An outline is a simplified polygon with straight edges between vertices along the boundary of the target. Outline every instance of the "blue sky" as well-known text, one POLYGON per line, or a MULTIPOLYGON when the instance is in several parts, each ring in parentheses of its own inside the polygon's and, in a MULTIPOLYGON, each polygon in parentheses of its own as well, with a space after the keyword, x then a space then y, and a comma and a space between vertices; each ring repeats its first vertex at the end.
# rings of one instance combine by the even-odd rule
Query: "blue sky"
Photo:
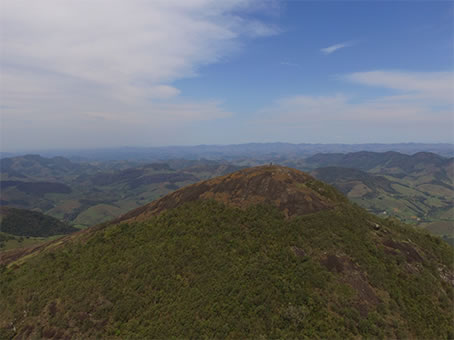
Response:
POLYGON ((61 148, 211 144, 232 144, 248 142, 334 143, 453 142, 454 138, 454 43, 454 3, 447 1, 366 1, 362 2, 318 1, 193 0, 179 1, 94 1, 90 2, 47 0, 34 4, 25 1, 7 0, 2 3, 1 26, 1 112, 2 150, 61 148))

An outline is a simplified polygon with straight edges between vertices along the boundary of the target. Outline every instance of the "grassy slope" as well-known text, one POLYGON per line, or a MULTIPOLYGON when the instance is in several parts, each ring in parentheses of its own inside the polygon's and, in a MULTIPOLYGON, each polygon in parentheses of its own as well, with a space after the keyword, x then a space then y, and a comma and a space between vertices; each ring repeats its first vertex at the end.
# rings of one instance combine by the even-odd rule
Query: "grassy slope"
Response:
POLYGON ((354 206, 345 203, 337 209, 286 220, 277 209, 266 206, 252 206, 245 211, 211 201, 198 201, 173 209, 142 223, 115 225, 97 231, 86 241, 72 243, 63 248, 38 255, 18 267, 14 264, 2 270, 0 284, 0 326, 5 334, 14 335, 9 322, 14 324, 18 336, 103 336, 164 338, 173 337, 206 337, 257 338, 262 337, 309 338, 394 337, 445 338, 454 335, 452 323, 453 287, 445 281, 453 264, 453 250, 437 238, 411 228, 375 217, 354 206), (380 224, 379 231, 374 228, 375 222, 380 224))
POLYGON ((61 235, 52 236, 46 237, 28 237, 16 236, 11 234, 0 232, 0 252, 9 250, 14 249, 32 247, 49 242, 61 236, 61 235))

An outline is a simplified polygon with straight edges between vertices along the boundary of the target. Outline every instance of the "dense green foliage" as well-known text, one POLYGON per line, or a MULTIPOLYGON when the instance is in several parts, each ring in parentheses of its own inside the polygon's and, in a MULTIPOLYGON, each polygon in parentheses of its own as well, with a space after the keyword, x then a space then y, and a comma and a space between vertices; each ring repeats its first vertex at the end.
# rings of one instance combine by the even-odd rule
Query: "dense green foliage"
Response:
POLYGON ((45 215, 39 212, 22 209, 8 208, 0 208, 0 212, 2 216, 0 220, 0 231, 6 233, 19 236, 48 237, 47 236, 67 234, 77 231, 77 229, 69 226, 66 224, 53 217, 45 215))
POLYGON ((430 339, 453 337, 453 287, 446 278, 453 265, 453 249, 439 239, 407 226, 374 217, 358 207, 345 203, 333 210, 287 219, 276 208, 260 205, 243 210, 212 201, 195 201, 168 211, 143 223, 113 225, 93 232, 85 241, 76 241, 40 254, 19 265, 0 268, 0 328, 4 334, 28 337, 72 337, 171 338, 350 338, 354 337, 403 338, 416 337, 430 339))

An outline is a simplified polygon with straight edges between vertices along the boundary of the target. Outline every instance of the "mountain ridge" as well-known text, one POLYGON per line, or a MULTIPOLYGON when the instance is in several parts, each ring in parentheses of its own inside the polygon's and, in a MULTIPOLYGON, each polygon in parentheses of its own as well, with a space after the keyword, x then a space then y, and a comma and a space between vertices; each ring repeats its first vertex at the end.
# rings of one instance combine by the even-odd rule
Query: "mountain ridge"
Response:
MULTIPOLYGON (((305 143, 298 143, 273 142, 269 143, 250 143, 223 145, 166 146, 158 147, 128 147, 64 150, 50 150, 32 151, 47 156, 65 156, 77 161, 84 160, 148 160, 159 160, 176 158, 195 159, 207 158, 212 159, 229 159, 240 158, 252 153, 261 158, 287 156, 307 157, 322 152, 326 153, 341 152, 357 152, 363 150, 378 152, 395 151, 408 154, 412 154, 419 151, 433 152, 452 157, 454 153, 454 144, 450 143, 387 143, 337 144, 305 143)), ((10 157, 25 154, 24 152, 0 153, 2 157, 10 157)))
POLYGON ((238 207, 247 207, 253 204, 262 203, 270 203, 276 206, 287 216, 315 212, 320 210, 333 208, 337 201, 343 201, 342 195, 332 188, 317 180, 308 174, 295 169, 274 165, 264 165, 240 170, 230 174, 203 181, 180 189, 144 206, 131 211, 115 220, 115 223, 126 221, 140 220, 170 208, 174 208, 183 203, 200 199, 214 199, 238 207))
POLYGON ((409 155, 393 151, 383 152, 360 151, 351 153, 319 153, 305 159, 305 162, 312 167, 323 167, 332 166, 354 168, 365 171, 369 171, 378 166, 383 169, 398 167, 402 169, 406 172, 411 172, 416 170, 421 163, 430 164, 439 167, 448 166, 454 162, 454 158, 448 158, 429 152, 419 152, 409 155))

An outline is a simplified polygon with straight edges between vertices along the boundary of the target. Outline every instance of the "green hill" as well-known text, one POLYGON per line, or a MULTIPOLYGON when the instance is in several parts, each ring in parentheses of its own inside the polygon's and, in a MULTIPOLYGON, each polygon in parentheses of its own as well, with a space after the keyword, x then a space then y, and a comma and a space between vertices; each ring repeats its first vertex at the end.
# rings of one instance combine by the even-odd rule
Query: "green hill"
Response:
POLYGON ((82 171, 87 172, 96 170, 96 169, 86 163, 84 164, 74 163, 63 157, 44 158, 39 155, 25 155, 21 156, 8 158, 2 158, 0 161, 0 171, 3 179, 25 179, 30 177, 36 179, 43 179, 54 178, 60 180, 64 178, 70 178, 75 176, 82 171))
POLYGON ((355 202, 372 212, 396 217, 405 222, 415 224, 439 235, 452 242, 454 234, 454 216, 453 212, 454 182, 454 158, 447 159, 433 153, 421 152, 411 155, 407 155, 394 152, 379 153, 369 152, 358 152, 347 154, 318 154, 305 160, 305 166, 309 168, 320 167, 311 172, 318 178, 335 186, 355 202))
POLYGON ((326 167, 322 168, 318 168, 311 172, 312 175, 317 178, 336 187, 345 194, 354 197, 358 195, 362 196, 366 195, 370 198, 377 195, 380 190, 390 193, 397 193, 392 186, 393 182, 382 176, 373 175, 356 169, 336 167, 326 167), (357 185, 360 184, 363 190, 357 185))
POLYGON ((333 188, 298 170, 274 166, 248 169, 181 189, 157 201, 125 215, 116 222, 87 229, 26 252, 25 256, 14 252, 0 253, 0 329, 4 337, 21 338, 284 338, 450 338, 454 337, 453 316, 453 249, 438 238, 399 223, 379 218, 350 203, 333 188))
MULTIPOLYGON (((381 176, 365 172, 355 169, 335 167, 327 167, 323 168, 318 168, 311 172, 313 176, 334 186, 347 196, 351 200, 372 212, 397 217, 401 220, 409 223, 413 223, 421 225, 430 221, 439 221, 454 224, 454 220, 447 214, 440 214, 441 211, 449 210, 452 205, 451 197, 434 196, 427 192, 390 176, 381 176)), ((453 226, 449 229, 454 232, 453 226)), ((445 227, 444 231, 448 231, 445 227)))
POLYGON ((56 235, 68 234, 77 231, 78 229, 69 226, 53 217, 42 214, 43 213, 28 210, 4 207, 0 207, 0 232, 18 236, 45 237, 56 235))

